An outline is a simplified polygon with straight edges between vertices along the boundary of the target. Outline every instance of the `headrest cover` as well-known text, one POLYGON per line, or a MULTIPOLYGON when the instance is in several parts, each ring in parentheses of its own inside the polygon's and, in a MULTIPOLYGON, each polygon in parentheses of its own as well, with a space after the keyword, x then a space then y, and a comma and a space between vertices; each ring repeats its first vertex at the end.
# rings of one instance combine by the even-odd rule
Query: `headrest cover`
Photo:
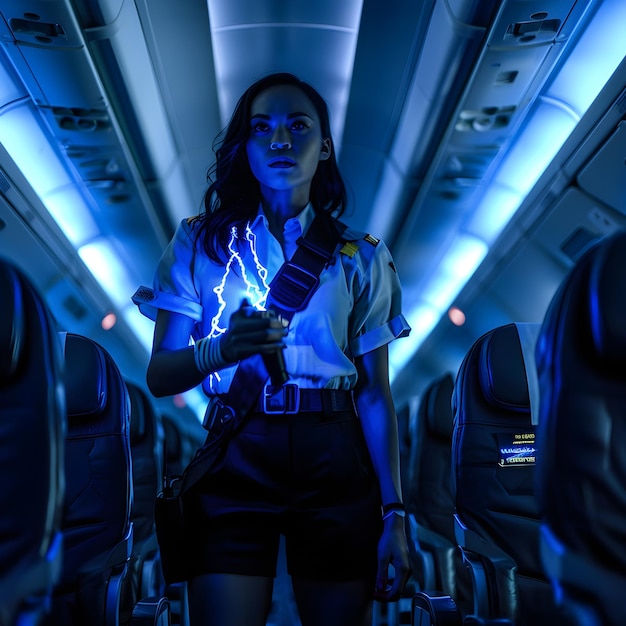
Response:
POLYGON ((18 368, 21 354, 21 348, 24 334, 25 312, 23 300, 22 287, 19 277, 12 267, 4 263, 0 263, 0 292, 2 296, 3 304, 0 310, 0 386, 7 384, 12 380, 18 368))
POLYGON ((146 436, 146 411, 148 410, 147 401, 142 390, 132 383, 125 381, 129 392, 131 407, 131 445, 140 442, 146 436))
POLYGON ((454 381, 450 373, 446 373, 444 376, 436 380, 433 384, 427 399, 427 413, 426 418, 429 431, 450 440, 453 433, 453 415, 451 402, 454 386, 454 381))
POLYGON ((540 407, 540 396, 538 376, 535 355, 536 347, 539 334, 541 327, 541 323, 515 323, 518 332, 525 369, 531 413, 531 421, 532 425, 538 425, 539 421, 540 407))
POLYGON ((481 389, 485 398, 490 404, 518 412, 530 412, 530 404, 525 367, 518 332, 515 324, 508 324, 494 330, 486 339, 481 348, 479 373, 481 389))
POLYGON ((620 233, 598 249, 591 270, 589 290, 590 323, 594 347, 598 356, 609 361, 611 365, 624 367, 626 361, 626 233, 620 233))
POLYGON ((107 376, 105 359, 97 344, 83 336, 68 333, 65 346, 65 372, 66 378, 65 382, 68 417, 95 416, 101 413, 106 405, 107 376))

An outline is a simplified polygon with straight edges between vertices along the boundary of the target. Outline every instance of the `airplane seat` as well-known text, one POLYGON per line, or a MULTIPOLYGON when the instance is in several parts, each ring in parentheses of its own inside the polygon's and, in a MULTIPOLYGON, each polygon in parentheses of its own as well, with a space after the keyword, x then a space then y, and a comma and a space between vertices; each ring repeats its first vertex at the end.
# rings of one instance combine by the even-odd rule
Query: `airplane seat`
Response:
POLYGON ((539 557, 540 510, 535 496, 536 426, 538 407, 538 390, 534 357, 534 349, 540 324, 507 324, 487 332, 476 341, 465 356, 457 374, 453 396, 454 428, 452 448, 456 536, 472 575, 474 620, 508 620, 513 624, 553 625, 565 623, 556 605, 539 557))
POLYGON ((65 341, 65 385, 67 405, 68 427, 65 443, 65 462, 66 490, 63 523, 63 565, 61 578, 55 590, 52 611, 47 623, 56 625, 113 624, 125 623, 125 611, 130 616, 130 607, 121 607, 120 601, 133 541, 130 514, 132 493, 130 439, 130 405, 128 391, 117 366, 107 351, 91 339, 72 333, 63 334, 65 341))
POLYGON ((39 624, 43 615, 48 611, 53 587, 60 575, 62 553, 61 522, 64 488, 64 477, 60 460, 63 456, 65 428, 65 401, 62 383, 62 350, 51 314, 30 280, 18 268, 8 261, 0 259, 0 413, 0 474, 4 476, 0 499, 0 624, 39 624))
POLYGON ((401 484, 403 487, 405 505, 407 505, 407 490, 411 480, 411 471, 410 462, 412 443, 414 436, 414 424, 415 420, 412 417, 411 403, 409 402, 402 407, 396 410, 398 430, 400 472, 401 484))
POLYGON ((455 379, 449 371, 429 384, 423 394, 418 407, 414 441, 411 447, 411 469, 407 503, 408 516, 412 529, 412 536, 417 538, 416 574, 421 590, 436 590, 453 597, 462 609, 470 609, 471 589, 469 576, 456 541, 454 530, 454 500, 451 481, 451 462, 453 419, 451 403, 455 379))
POLYGON ((165 588, 160 562, 154 516, 154 506, 156 497, 161 488, 163 473, 163 445, 164 437, 161 417, 154 408, 147 394, 138 386, 128 381, 126 385, 129 391, 131 406, 130 429, 133 487, 133 501, 131 509, 131 520, 133 524, 133 551, 130 564, 134 601, 147 597, 161 595, 165 588))
POLYGON ((603 240, 585 253, 563 282, 548 308, 537 345, 537 365, 541 392, 539 442, 542 453, 537 472, 537 490, 543 513, 541 552, 544 566, 552 581, 557 598, 570 613, 572 624, 614 626, 626 624, 626 605, 622 600, 626 587, 626 326, 625 322, 626 298, 626 232, 622 231, 603 240))
MULTIPOLYGON (((162 420, 164 435, 163 445, 164 453, 164 473, 170 476, 181 475, 193 456, 193 444, 185 434, 180 429, 173 417, 163 413, 162 420)), ((182 626, 187 626, 189 622, 187 582, 181 582, 167 585, 165 592, 170 604, 172 623, 182 626)))

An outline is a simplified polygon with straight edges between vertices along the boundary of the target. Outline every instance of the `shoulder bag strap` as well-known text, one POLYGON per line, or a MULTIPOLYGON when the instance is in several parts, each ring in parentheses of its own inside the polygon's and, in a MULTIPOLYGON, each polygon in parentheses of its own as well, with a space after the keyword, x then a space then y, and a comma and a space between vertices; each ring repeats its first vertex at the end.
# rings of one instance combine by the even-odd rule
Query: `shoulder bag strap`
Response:
MULTIPOLYGON (((326 215, 317 214, 304 236, 297 239, 298 246, 291 260, 285 262, 278 271, 271 282, 266 307, 274 310, 289 322, 295 313, 306 308, 311 296, 319 284, 319 276, 324 268, 332 259, 346 225, 326 215)), ((228 393, 224 397, 226 404, 234 408, 239 416, 246 415, 255 404, 268 375, 261 355, 254 355, 241 361, 231 383, 228 393)))

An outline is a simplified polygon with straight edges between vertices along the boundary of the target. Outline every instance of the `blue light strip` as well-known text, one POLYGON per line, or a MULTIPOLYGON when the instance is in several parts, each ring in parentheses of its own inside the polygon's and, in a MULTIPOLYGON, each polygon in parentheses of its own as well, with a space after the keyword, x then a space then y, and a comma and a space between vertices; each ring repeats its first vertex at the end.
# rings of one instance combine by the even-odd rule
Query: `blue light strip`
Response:
POLYGON ((394 379, 438 323, 467 281, 483 261, 489 249, 485 242, 471 235, 461 234, 452 243, 446 255, 426 284, 420 302, 407 315, 407 320, 412 329, 409 337, 392 343, 390 347, 390 380, 394 379))
POLYGON ((136 290, 136 283, 131 277, 128 269, 116 252, 110 241, 102 237, 80 247, 78 253, 82 260, 117 307, 123 310, 128 304, 130 296, 136 290))

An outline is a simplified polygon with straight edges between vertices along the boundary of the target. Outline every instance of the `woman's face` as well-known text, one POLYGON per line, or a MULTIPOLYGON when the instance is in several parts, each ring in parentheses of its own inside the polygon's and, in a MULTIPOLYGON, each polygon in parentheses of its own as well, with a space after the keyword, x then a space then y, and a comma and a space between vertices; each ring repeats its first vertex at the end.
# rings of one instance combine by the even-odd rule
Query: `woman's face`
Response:
POLYGON ((260 184, 262 189, 279 190, 301 190, 309 193, 311 182, 316 172, 319 161, 327 159, 330 155, 331 145, 330 139, 322 137, 319 117, 313 103, 298 87, 291 85, 276 85, 261 92, 252 102, 249 133, 246 149, 251 171, 260 184))

